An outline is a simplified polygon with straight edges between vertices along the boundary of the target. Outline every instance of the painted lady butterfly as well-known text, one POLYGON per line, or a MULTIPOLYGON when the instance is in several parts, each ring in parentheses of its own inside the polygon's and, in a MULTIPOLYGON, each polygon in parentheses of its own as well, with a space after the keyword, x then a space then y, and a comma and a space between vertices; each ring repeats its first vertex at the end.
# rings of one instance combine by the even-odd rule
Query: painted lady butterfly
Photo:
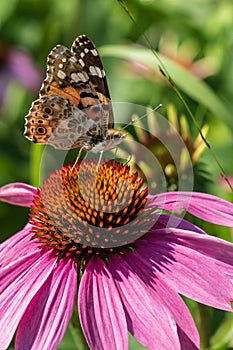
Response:
POLYGON ((71 50, 62 45, 58 45, 52 50, 48 56, 47 65, 47 75, 40 90, 40 98, 33 102, 28 115, 25 117, 26 121, 24 135, 30 140, 36 143, 44 144, 48 144, 58 149, 66 150, 73 148, 79 148, 97 153, 114 148, 123 141, 126 135, 120 131, 114 131, 114 120, 110 96, 104 70, 97 50, 93 43, 84 35, 80 35, 72 44, 71 50))

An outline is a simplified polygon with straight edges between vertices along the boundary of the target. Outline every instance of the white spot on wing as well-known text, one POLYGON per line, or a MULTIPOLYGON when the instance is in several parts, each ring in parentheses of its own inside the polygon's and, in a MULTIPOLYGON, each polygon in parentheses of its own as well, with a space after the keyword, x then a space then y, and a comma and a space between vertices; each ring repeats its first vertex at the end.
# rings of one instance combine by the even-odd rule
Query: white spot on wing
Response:
POLYGON ((66 75, 64 71, 58 70, 57 74, 58 78, 63 79, 65 79, 66 75))
POLYGON ((98 53, 96 49, 92 49, 91 52, 94 56, 98 56, 98 53))
POLYGON ((97 73, 98 76, 101 77, 102 77, 102 73, 100 68, 98 67, 96 67, 97 73))
POLYGON ((86 66, 85 65, 85 63, 84 62, 80 57, 79 62, 82 67, 86 66))
POLYGON ((100 68, 96 66, 90 66, 89 69, 90 73, 95 76, 97 76, 101 78, 103 77, 103 75, 100 68))
POLYGON ((70 57, 70 61, 74 63, 78 62, 76 61, 78 60, 74 57, 70 57))
POLYGON ((80 80, 84 82, 88 81, 89 80, 88 75, 84 72, 85 73, 78 72, 80 73, 72 73, 70 77, 71 77, 71 79, 75 82, 79 82, 80 80))

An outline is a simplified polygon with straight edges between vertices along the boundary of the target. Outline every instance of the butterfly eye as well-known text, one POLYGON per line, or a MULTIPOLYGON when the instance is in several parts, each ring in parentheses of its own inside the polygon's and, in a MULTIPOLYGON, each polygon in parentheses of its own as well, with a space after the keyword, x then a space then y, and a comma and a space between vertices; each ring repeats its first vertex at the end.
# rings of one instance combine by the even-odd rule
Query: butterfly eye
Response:
POLYGON ((37 129, 37 133, 41 135, 47 134, 46 133, 46 129, 43 127, 38 127, 37 129))

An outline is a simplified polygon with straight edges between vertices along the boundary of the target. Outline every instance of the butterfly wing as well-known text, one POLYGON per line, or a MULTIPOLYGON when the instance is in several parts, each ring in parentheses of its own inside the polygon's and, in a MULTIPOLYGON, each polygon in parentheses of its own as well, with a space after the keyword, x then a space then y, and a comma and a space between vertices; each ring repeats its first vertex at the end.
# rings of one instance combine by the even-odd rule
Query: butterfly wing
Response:
MULTIPOLYGON (((34 102, 26 118, 25 136, 35 142, 46 143, 51 144, 57 148, 63 149, 63 143, 58 141, 56 145, 51 137, 51 132, 55 133, 55 129, 59 123, 57 119, 58 117, 62 120, 67 118, 67 109, 63 110, 62 103, 60 108, 64 115, 56 110, 56 118, 52 119, 47 126, 46 119, 42 116, 46 115, 43 97, 56 96, 60 98, 60 103, 64 99, 87 115, 87 120, 92 119, 95 125, 94 129, 87 130, 88 135, 77 133, 82 139, 75 138, 75 143, 72 136, 73 148, 82 146, 87 149, 83 144, 83 137, 87 137, 87 142, 92 137, 93 142, 100 142, 107 137, 109 126, 109 118, 111 107, 109 98, 104 96, 102 93, 96 91, 94 86, 97 82, 96 77, 94 79, 90 71, 88 75, 82 64, 87 59, 83 56, 87 53, 87 48, 83 45, 83 50, 79 49, 79 53, 74 51, 74 43, 71 50, 62 45, 58 45, 52 50, 48 56, 47 65, 47 75, 40 90, 40 99, 34 102), (52 130, 50 126, 54 122, 52 130), (44 128, 41 126, 43 122, 44 128), (36 125, 39 127, 34 127, 36 125)), ((93 51, 91 62, 88 67, 94 67, 93 57, 96 57, 98 63, 101 62, 98 55, 95 56, 97 51, 93 51)), ((88 55, 88 60, 92 56, 88 55)), ((100 77, 98 79, 101 86, 100 77)), ((91 68, 93 74, 93 69, 91 68)))
POLYGON ((76 38, 71 47, 71 51, 75 53, 79 63, 82 67, 83 71, 87 73, 92 84, 103 107, 104 112, 107 116, 108 122, 108 129, 114 129, 114 120, 111 102, 110 97, 105 71, 98 52, 95 46, 91 40, 85 35, 81 35, 76 38))
POLYGON ((51 95, 45 95, 33 103, 29 113, 26 117, 25 136, 36 143, 49 144, 58 149, 68 149, 81 147, 88 151, 96 144, 95 140, 98 139, 99 131, 99 125, 83 111, 75 106, 67 99, 65 99, 59 96, 51 95))
POLYGON ((47 61, 47 75, 41 88, 40 92, 40 96, 49 95, 56 95, 68 100, 76 106, 81 109, 87 108, 93 105, 97 105, 99 103, 97 94, 91 83, 87 73, 82 68, 78 61, 78 59, 75 54, 71 52, 68 48, 62 45, 58 45, 49 53, 47 61))

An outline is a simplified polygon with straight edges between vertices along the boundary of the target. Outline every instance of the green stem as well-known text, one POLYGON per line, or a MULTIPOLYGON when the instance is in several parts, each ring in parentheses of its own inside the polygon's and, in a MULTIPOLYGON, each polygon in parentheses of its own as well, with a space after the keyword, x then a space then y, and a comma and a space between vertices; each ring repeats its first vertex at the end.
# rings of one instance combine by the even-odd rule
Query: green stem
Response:
POLYGON ((212 320, 212 312, 211 308, 205 305, 198 303, 197 304, 198 321, 199 327, 199 331, 201 342, 201 349, 206 349, 210 347, 211 328, 212 320))
MULTIPOLYGON (((81 326, 79 318, 77 304, 75 304, 75 305, 71 321, 69 324, 69 329, 72 336, 77 349, 80 350, 88 350, 89 348, 86 342, 81 326)), ((76 270, 79 271, 77 281, 77 290, 79 287, 81 276, 81 269, 79 263, 76 270)))
POLYGON ((30 156, 30 182, 33 186, 38 187, 40 186, 40 170, 42 154, 44 148, 39 145, 35 145, 33 144, 31 145, 30 156))
POLYGON ((75 346, 76 349, 79 350, 85 350, 89 349, 86 343, 81 327, 80 322, 78 327, 77 325, 77 319, 75 323, 74 324, 72 320, 69 324, 69 330, 72 336, 75 346))

